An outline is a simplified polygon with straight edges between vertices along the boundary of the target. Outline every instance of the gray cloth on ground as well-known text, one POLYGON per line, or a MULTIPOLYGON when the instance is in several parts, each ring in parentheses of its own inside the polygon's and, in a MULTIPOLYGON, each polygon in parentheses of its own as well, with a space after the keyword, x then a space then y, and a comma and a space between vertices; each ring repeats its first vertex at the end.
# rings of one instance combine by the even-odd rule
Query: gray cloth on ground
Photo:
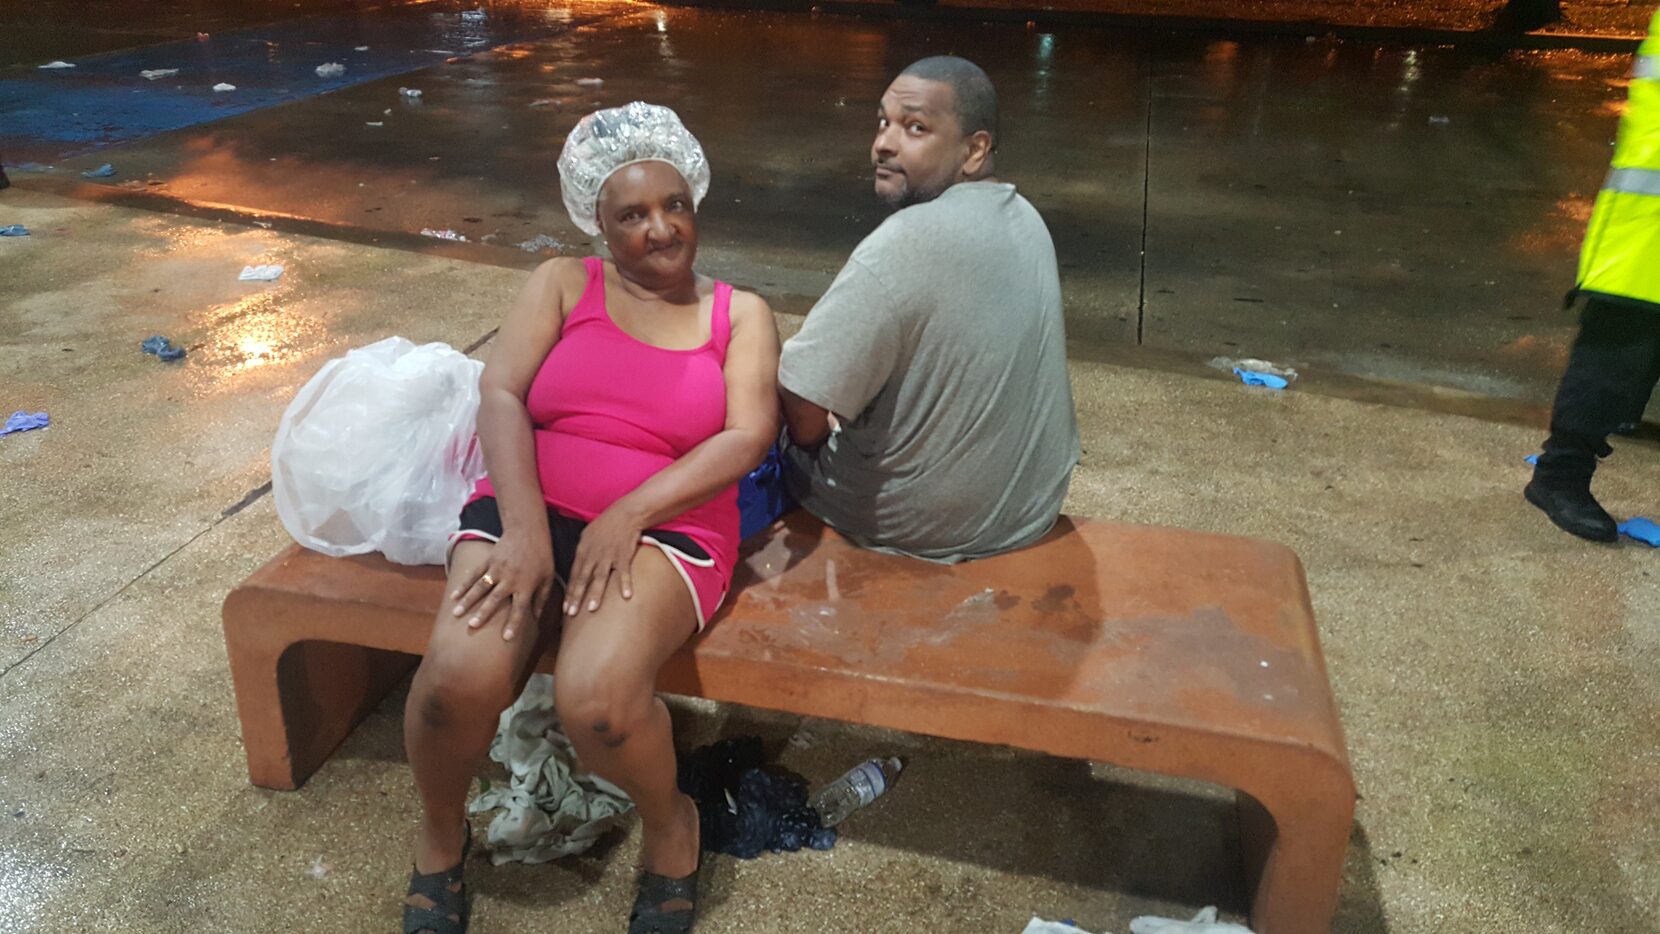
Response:
POLYGON ((937 198, 896 212, 861 243, 781 354, 779 380, 788 391, 835 414, 842 427, 817 451, 788 448, 792 491, 805 508, 861 546, 946 563, 1000 553, 1030 544, 1053 527, 1081 450, 1067 369, 1063 312, 1054 243, 1039 213, 1009 183, 973 182, 954 185, 937 198))
POLYGON ((502 713, 489 756, 512 773, 507 785, 488 785, 467 807, 472 815, 499 809, 488 827, 486 837, 493 863, 519 862, 535 864, 586 851, 606 832, 617 825, 632 806, 624 791, 603 779, 580 770, 570 740, 559 730, 559 719, 553 707, 552 675, 534 674, 519 700, 502 713))

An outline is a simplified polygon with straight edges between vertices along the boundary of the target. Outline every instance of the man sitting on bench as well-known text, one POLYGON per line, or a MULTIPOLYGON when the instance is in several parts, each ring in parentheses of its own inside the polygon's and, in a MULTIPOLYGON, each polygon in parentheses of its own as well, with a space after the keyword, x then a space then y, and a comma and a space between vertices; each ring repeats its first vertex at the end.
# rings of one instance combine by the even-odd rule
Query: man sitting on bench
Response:
POLYGON ((872 155, 877 196, 897 211, 861 243, 781 354, 779 378, 790 442, 785 451, 791 491, 807 510, 861 546, 947 563, 997 554, 1031 544, 1053 527, 1081 452, 1066 365, 1064 325, 1056 256, 1048 230, 1034 206, 992 174, 999 122, 994 87, 979 66, 958 57, 934 57, 915 62, 893 81, 880 101, 872 155))

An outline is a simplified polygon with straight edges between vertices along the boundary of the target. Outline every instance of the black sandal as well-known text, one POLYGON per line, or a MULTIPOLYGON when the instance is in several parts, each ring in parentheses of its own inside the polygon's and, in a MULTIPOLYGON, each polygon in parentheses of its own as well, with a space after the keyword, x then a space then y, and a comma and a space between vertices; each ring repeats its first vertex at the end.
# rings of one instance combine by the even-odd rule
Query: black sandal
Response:
POLYGON ((465 828, 466 835, 460 860, 451 868, 434 873, 422 874, 412 868, 403 914, 403 934, 465 934, 469 920, 470 908, 467 890, 462 878, 465 864, 471 847, 472 829, 469 822, 465 828), (425 899, 431 904, 425 907, 412 904, 407 900, 417 896, 425 899))
POLYGON ((628 934, 689 934, 695 924, 698 891, 697 870, 683 878, 671 878, 648 871, 641 871, 637 896, 630 917, 628 934), (661 907, 676 901, 685 901, 689 907, 666 910, 661 907))

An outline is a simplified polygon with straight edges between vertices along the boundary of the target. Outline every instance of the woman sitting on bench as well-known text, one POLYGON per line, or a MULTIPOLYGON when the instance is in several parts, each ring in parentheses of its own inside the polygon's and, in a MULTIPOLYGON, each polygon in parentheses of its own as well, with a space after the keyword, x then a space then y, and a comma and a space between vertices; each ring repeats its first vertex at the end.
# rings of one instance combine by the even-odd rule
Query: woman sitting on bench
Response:
POLYGON ((465 508, 449 555, 447 595, 407 700, 404 738, 424 809, 404 917, 405 933, 457 934, 468 926, 462 869, 471 833, 463 814, 469 786, 493 739, 499 713, 514 701, 549 640, 559 639, 554 702, 584 767, 625 789, 639 811, 643 833, 642 874, 629 932, 670 934, 691 929, 700 846, 696 806, 678 791, 669 713, 653 690, 659 667, 720 607, 730 581, 740 543, 736 482, 761 461, 777 436, 777 336, 770 308, 761 298, 696 274, 696 209, 710 183, 703 149, 668 108, 637 103, 589 115, 572 130, 558 162, 564 201, 576 226, 606 241, 612 260, 555 258, 538 268, 505 318, 482 376, 478 429, 488 473, 465 508), (543 613, 557 592, 561 614, 543 613))

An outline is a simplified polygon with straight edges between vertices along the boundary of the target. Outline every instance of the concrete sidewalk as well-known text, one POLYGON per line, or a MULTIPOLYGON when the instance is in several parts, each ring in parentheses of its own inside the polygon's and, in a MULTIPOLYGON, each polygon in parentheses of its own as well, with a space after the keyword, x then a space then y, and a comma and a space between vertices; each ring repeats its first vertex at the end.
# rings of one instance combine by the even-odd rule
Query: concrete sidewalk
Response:
MULTIPOLYGON (((0 243, 0 406, 51 412, 52 428, 0 439, 0 841, 0 931, 365 931, 395 929, 416 807, 400 742, 401 695, 390 698, 303 791, 279 795, 247 786, 217 610, 224 593, 287 541, 262 490, 269 440, 286 400, 325 359, 392 333, 465 347, 487 336, 522 278, 520 271, 8 191, 0 210, 36 235, 0 243), (137 342, 155 332, 191 349, 173 366, 139 354, 137 342), (236 272, 251 262, 285 263, 277 285, 237 283, 236 272)), ((1218 379, 1076 361, 1073 372, 1086 451, 1068 506, 1073 512, 1272 538, 1303 555, 1362 795, 1337 932, 1641 931, 1660 909, 1655 742, 1660 725, 1660 565, 1645 547, 1592 547, 1557 532, 1518 495, 1538 430, 1294 391, 1278 395, 1218 379)), ((912 762, 904 784, 853 823, 834 852, 711 862, 703 931, 1017 932, 1033 913, 1121 934, 1135 913, 1241 908, 1229 798, 1219 791, 996 750, 687 702, 676 706, 684 743, 752 731, 776 743, 786 764, 819 781, 868 754, 896 750, 912 762)), ((473 865, 477 931, 619 930, 631 898, 632 836, 589 856, 540 867, 473 865)), ((1618 515, 1659 510, 1660 463, 1651 444, 1622 442, 1598 486, 1618 515)))

